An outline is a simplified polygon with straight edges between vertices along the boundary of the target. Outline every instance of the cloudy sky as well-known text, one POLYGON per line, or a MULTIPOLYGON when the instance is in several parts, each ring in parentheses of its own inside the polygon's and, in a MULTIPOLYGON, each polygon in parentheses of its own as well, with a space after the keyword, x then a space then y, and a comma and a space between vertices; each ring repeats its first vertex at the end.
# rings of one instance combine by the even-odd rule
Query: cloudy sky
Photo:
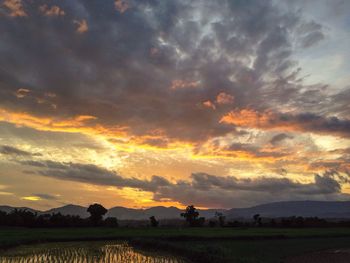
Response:
POLYGON ((183 207, 191 203, 199 207, 241 207, 282 200, 350 200, 350 14, 350 1, 336 0, 282 1, 226 0, 220 1, 190 0, 0 0, 0 204, 45 209, 71 203, 83 205, 99 202, 106 206, 148 207, 158 205, 183 207))

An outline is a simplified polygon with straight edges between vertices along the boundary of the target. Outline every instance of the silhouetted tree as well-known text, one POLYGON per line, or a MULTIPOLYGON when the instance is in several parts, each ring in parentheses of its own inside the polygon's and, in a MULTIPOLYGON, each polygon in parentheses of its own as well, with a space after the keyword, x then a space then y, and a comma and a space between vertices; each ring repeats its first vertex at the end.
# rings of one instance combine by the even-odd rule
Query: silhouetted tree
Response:
POLYGON ((199 214, 195 207, 192 205, 191 205, 187 207, 184 213, 181 213, 181 216, 184 217, 188 224, 192 227, 197 226, 201 226, 204 224, 205 220, 205 218, 203 217, 198 218, 199 216, 199 214))
POLYGON ((222 214, 224 213, 219 212, 215 212, 215 217, 216 217, 218 221, 220 226, 223 227, 225 224, 225 219, 226 219, 224 215, 222 214))
POLYGON ((3 211, 0 211, 0 226, 3 225, 7 225, 8 217, 7 213, 3 211))
POLYGON ((90 214, 90 219, 95 226, 97 226, 100 222, 102 219, 103 215, 105 215, 106 214, 108 210, 101 205, 96 203, 94 204, 89 206, 87 210, 90 214))
POLYGON ((118 221, 116 217, 107 217, 104 221, 104 223, 103 221, 104 226, 109 227, 118 227, 118 221))
POLYGON ((148 219, 150 219, 150 223, 152 227, 157 227, 159 225, 159 221, 156 220, 155 216, 152 216, 148 219))
MULTIPOLYGON (((15 209, 9 213, 0 211, 0 226, 37 227, 84 227, 93 226, 100 223, 100 225, 110 227, 118 227, 118 221, 116 218, 110 217, 102 221, 102 216, 107 211, 102 209, 99 217, 96 216, 97 220, 95 224, 92 224, 92 219, 83 219, 76 215, 62 215, 61 213, 43 214, 39 215, 28 210, 15 209)), ((314 217, 300 217, 293 216, 289 217, 272 219, 265 218, 263 225, 262 223, 262 219, 259 214, 253 215, 253 222, 241 221, 236 220, 227 222, 227 226, 234 227, 248 227, 255 226, 282 227, 294 228, 317 227, 350 227, 350 219, 328 221, 325 219, 314 217)), ((189 206, 182 215, 191 226, 203 226, 205 222, 205 217, 199 217, 199 214, 193 206, 189 206)), ((220 221, 219 219, 220 213, 216 219, 212 219, 208 223, 210 227, 215 227, 220 221)), ((170 220, 167 224, 171 226, 178 224, 177 219, 175 222, 170 220)), ((151 226, 156 226, 151 222, 159 222, 154 218, 150 217, 151 226)), ((143 221, 144 225, 147 223, 143 221)), ((131 219, 131 224, 133 224, 131 219)))
POLYGON ((262 224, 262 217, 261 219, 260 214, 255 214, 253 217, 254 222, 256 226, 261 226, 262 224))
POLYGON ((9 213, 9 217, 8 222, 11 224, 9 225, 17 226, 34 227, 37 215, 38 214, 29 211, 27 210, 15 209, 9 213))
POLYGON ((51 225, 61 227, 63 227, 67 225, 67 223, 65 219, 65 215, 64 217, 61 213, 53 213, 49 219, 50 226, 51 225))
POLYGON ((185 219, 188 223, 190 226, 194 226, 194 224, 197 219, 199 215, 199 214, 196 209, 193 205, 190 205, 189 207, 188 205, 184 213, 181 213, 181 216, 185 218, 185 219))

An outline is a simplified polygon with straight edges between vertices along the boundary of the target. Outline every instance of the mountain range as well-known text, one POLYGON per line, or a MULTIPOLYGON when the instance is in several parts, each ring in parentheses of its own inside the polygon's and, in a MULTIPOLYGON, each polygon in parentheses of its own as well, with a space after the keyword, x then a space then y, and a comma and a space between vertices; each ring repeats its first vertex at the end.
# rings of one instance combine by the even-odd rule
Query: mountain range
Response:
MULTIPOLYGON (((200 215, 206 218, 210 218, 214 217, 216 212, 220 212, 224 214, 227 219, 240 218, 251 218, 256 214, 260 214, 260 216, 273 218, 280 217, 297 216, 327 218, 350 218, 350 201, 334 201, 330 202, 326 201, 288 201, 284 202, 279 202, 264 204, 246 208, 218 209, 208 209, 202 210, 198 209, 200 215)), ((147 220, 150 216, 154 216, 158 219, 179 219, 183 210, 175 207, 168 207, 158 206, 145 209, 136 209, 121 207, 114 207, 109 209, 105 217, 116 217, 120 220, 147 220)), ((83 218, 89 217, 89 214, 86 207, 75 205, 66 205, 61 207, 55 208, 45 211, 41 211, 25 207, 0 206, 0 210, 8 213, 15 209, 23 209, 40 214, 50 214, 59 212, 64 215, 78 215, 83 218)))

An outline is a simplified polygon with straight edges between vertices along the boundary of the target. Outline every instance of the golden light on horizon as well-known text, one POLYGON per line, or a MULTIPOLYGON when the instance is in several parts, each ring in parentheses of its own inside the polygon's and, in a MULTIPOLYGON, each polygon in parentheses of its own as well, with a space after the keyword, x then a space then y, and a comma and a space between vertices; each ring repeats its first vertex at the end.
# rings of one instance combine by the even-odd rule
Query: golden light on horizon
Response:
POLYGON ((200 207, 217 207, 246 206, 281 200, 347 200, 349 191, 350 161, 350 121, 348 75, 348 28, 344 26, 347 16, 342 14, 335 21, 330 14, 321 20, 316 12, 332 12, 323 3, 315 10, 302 3, 287 5, 283 2, 242 3, 214 1, 185 1, 181 7, 177 1, 160 5, 153 3, 102 2, 97 5, 78 0, 67 5, 59 3, 8 1, 1 6, 0 29, 4 36, 0 44, 0 194, 4 203, 21 206, 28 205, 42 209, 72 203, 83 205, 98 201, 109 207, 120 205, 131 207, 170 206, 184 207, 190 203, 200 207), (262 16, 251 16, 255 13, 263 12, 262 16), (177 10, 170 14, 163 10, 177 10))

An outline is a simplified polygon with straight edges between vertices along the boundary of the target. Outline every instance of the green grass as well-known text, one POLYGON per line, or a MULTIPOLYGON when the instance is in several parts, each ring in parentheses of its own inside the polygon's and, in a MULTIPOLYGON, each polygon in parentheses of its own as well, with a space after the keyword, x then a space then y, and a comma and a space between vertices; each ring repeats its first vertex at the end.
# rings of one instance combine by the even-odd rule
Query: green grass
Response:
POLYGON ((262 262, 280 262, 285 257, 315 250, 348 247, 350 247, 350 228, 310 228, 306 229, 238 228, 127 228, 68 228, 46 229, 12 228, 0 228, 0 247, 11 246, 28 243, 43 242, 83 240, 104 240, 122 239, 129 240, 135 246, 156 249, 161 249, 186 256, 196 262, 249 262, 253 263, 262 262))

